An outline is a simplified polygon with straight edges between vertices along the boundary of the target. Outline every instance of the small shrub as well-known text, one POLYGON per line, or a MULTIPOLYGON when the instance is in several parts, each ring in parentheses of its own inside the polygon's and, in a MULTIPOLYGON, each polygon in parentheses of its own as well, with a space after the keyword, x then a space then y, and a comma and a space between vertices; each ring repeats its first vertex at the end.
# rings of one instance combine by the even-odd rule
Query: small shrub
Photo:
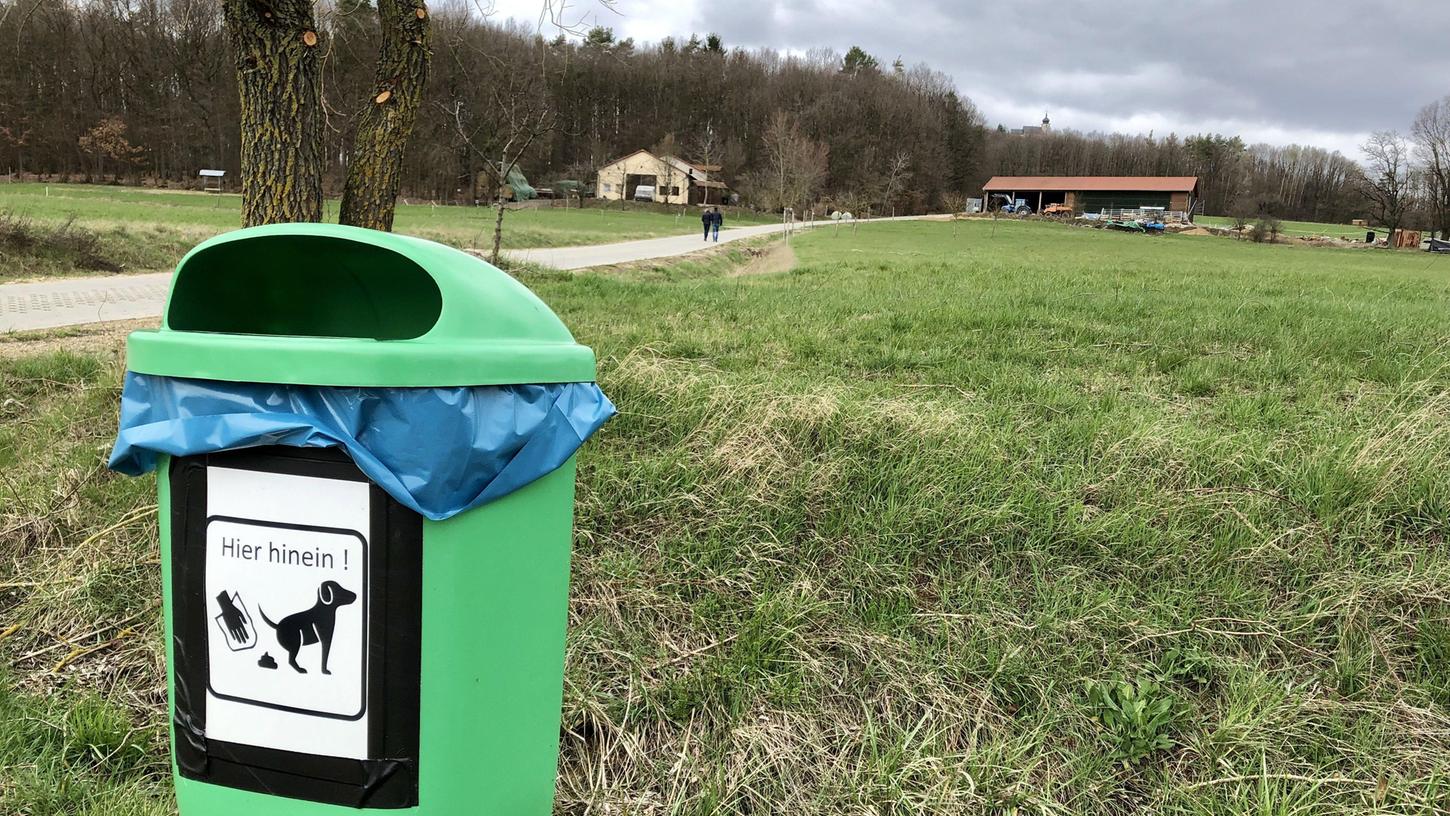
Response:
POLYGON ((1236 235, 1240 237, 1253 219, 1252 215, 1243 210, 1236 210, 1231 217, 1232 219, 1232 228, 1236 235))
POLYGON ((1094 717, 1104 729, 1105 737, 1113 749, 1112 757, 1128 765, 1136 764, 1156 752, 1172 748, 1176 743, 1169 733, 1177 723, 1181 710, 1180 704, 1172 694, 1152 679, 1141 678, 1135 682, 1122 680, 1104 681, 1088 681, 1085 688, 1089 707, 1094 717))
POLYGON ((1268 218, 1260 218, 1254 222, 1250 230, 1250 238, 1256 243, 1272 242, 1276 240, 1280 228, 1279 223, 1276 219, 1268 218))
POLYGON ((121 267, 105 258, 101 240, 95 233, 75 225, 73 216, 50 231, 46 238, 46 244, 54 251, 66 257, 70 257, 78 268, 96 271, 121 272, 121 267))
POLYGON ((9 210, 2 210, 0 214, 0 248, 11 250, 27 250, 35 246, 37 235, 37 229, 29 217, 9 210))
POLYGON ((22 257, 20 266, 25 267, 25 260, 54 263, 91 271, 120 272, 123 267, 105 257, 105 249, 100 238, 96 233, 75 224, 73 217, 55 226, 35 222, 26 215, 9 210, 0 210, 0 254, 13 253, 22 257))

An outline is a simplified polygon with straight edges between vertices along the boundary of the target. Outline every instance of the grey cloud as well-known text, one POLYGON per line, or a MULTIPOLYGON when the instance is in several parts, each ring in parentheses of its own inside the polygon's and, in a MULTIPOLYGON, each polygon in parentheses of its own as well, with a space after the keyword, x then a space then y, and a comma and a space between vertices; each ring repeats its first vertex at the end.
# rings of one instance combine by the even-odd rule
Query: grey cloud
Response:
MULTIPOLYGON (((1089 4, 1066 0, 1020 0, 1002 3, 930 1, 913 3, 737 0, 702 4, 693 13, 697 31, 718 31, 729 45, 763 46, 800 51, 823 46, 842 51, 857 43, 887 63, 898 56, 911 65, 922 61, 953 76, 964 93, 972 99, 1010 101, 1010 105, 982 104, 990 122, 1028 110, 1076 111, 1087 122, 1121 121, 1137 117, 1175 123, 1235 123, 1288 132, 1358 134, 1385 128, 1406 129, 1419 106, 1450 92, 1450 52, 1443 47, 1443 31, 1450 30, 1450 2, 1311 2, 1307 0, 1186 0, 1154 4, 1089 4)), ((1056 115, 1056 124, 1084 129, 1084 125, 1056 115)), ((619 5, 628 30, 629 0, 619 5)))

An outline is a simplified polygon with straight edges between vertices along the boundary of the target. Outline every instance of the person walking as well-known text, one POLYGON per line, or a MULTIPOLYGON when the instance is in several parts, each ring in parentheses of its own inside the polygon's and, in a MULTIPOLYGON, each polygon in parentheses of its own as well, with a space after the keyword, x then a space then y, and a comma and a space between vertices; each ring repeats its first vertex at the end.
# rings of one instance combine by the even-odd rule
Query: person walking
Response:
POLYGON ((713 210, 707 209, 702 212, 701 218, 704 232, 703 236, 703 240, 710 241, 710 234, 714 221, 713 210))
POLYGON ((717 207, 713 209, 712 219, 713 231, 713 238, 716 243, 719 239, 719 233, 722 226, 724 217, 722 212, 717 207))

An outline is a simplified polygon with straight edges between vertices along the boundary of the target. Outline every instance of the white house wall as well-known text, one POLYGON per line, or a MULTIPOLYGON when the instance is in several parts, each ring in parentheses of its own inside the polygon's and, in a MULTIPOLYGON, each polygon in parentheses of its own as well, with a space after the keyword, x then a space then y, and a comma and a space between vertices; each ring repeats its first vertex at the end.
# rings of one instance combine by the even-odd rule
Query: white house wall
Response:
MULTIPOLYGON (((596 186, 596 196, 603 199, 618 200, 625 195, 628 175, 656 176, 656 201, 674 204, 688 204, 688 165, 683 162, 667 164, 667 160, 662 160, 646 152, 639 152, 606 166, 599 171, 596 186), (679 195, 666 196, 662 188, 672 186, 679 188, 679 195)), ((703 180, 705 174, 695 170, 696 177, 703 180)))

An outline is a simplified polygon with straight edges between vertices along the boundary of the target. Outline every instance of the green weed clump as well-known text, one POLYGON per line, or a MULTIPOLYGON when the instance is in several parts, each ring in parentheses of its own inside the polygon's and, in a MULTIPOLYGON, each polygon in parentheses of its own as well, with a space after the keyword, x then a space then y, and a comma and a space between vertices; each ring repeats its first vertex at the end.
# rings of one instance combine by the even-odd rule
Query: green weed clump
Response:
POLYGON ((1136 764, 1157 752, 1173 748, 1176 744, 1171 733, 1181 713, 1180 703, 1159 684, 1150 678, 1141 678, 1136 681, 1087 681, 1085 688, 1087 702, 1094 716, 1102 726, 1112 750, 1112 757, 1128 765, 1136 764))

